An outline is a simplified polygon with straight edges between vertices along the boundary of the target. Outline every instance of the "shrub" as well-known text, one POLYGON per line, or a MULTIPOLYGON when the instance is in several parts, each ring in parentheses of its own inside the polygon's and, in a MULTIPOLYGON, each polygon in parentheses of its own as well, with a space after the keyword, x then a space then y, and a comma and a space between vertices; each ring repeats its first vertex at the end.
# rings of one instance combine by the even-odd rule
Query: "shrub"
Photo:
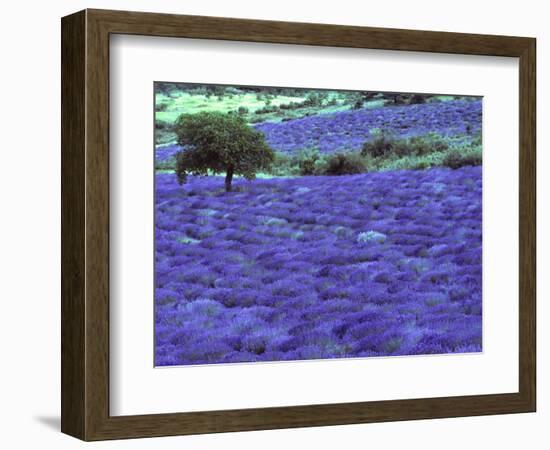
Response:
POLYGON ((419 155, 424 155, 433 153, 438 152, 442 152, 448 150, 449 146, 448 142, 446 141, 444 137, 436 133, 428 133, 428 134, 420 136, 411 137, 408 141, 409 147, 412 154, 419 155))
POLYGON ((400 93, 396 94, 388 94, 387 97, 393 104, 398 105, 421 104, 426 103, 427 99, 431 99, 432 95, 420 94, 411 94, 400 93))
POLYGON ((307 96, 303 103, 304 106, 311 107, 315 107, 322 106, 323 98, 323 97, 322 93, 314 92, 310 92, 307 96))
POLYGON ((155 128, 158 130, 162 130, 169 131, 172 129, 172 125, 168 122, 161 120, 157 119, 155 122, 155 128))
POLYGON ((482 153, 480 147, 466 148, 465 147, 453 150, 448 153, 443 160, 443 165, 453 169, 456 169, 465 166, 476 166, 482 164, 482 153))
POLYGON ((358 153, 339 153, 331 155, 322 155, 316 147, 302 150, 298 155, 293 156, 278 152, 275 153, 275 157, 270 169, 269 173, 278 176, 294 176, 299 175, 303 176, 320 175, 335 175, 354 174, 366 172, 371 165, 370 158, 362 156, 358 153))
POLYGON ((301 174, 299 164, 299 156, 294 156, 279 152, 274 152, 274 160, 269 169, 268 173, 272 175, 279 176, 296 176, 301 174))
POLYGON ((449 144, 444 137, 436 133, 429 133, 425 135, 402 139, 397 139, 392 136, 382 132, 376 132, 371 129, 371 134, 374 134, 375 138, 364 143, 361 151, 362 155, 378 158, 384 158, 393 155, 399 157, 414 155, 420 156, 445 151, 449 148, 449 144))
POLYGON ((408 99, 406 95, 407 94, 397 94, 393 96, 393 104, 398 105, 403 105, 408 103, 408 99))
POLYGON ((382 133, 376 133, 374 139, 370 141, 365 142, 362 147, 361 154, 365 156, 368 155, 376 158, 379 157, 383 157, 392 152, 394 146, 395 140, 390 138, 386 134, 382 133))
POLYGON ((481 146, 482 144, 482 137, 481 133, 479 133, 473 137, 471 143, 472 146, 481 146))
POLYGON ((417 94, 413 94, 410 99, 410 104, 421 104, 426 103, 426 97, 425 95, 417 94))
POLYGON ((278 105, 281 110, 290 110, 302 108, 307 106, 305 99, 304 101, 298 102, 291 102, 278 105))
POLYGON ((313 149, 308 149, 301 152, 298 157, 298 164, 300 175, 314 175, 316 170, 316 163, 320 158, 319 151, 315 148, 311 148, 313 149))
POLYGON ((256 110, 255 113, 256 114, 264 114, 276 112, 280 109, 279 108, 277 105, 269 105, 265 104, 267 105, 263 107, 256 110))
POLYGON ((359 99, 355 101, 352 107, 354 110, 361 109, 363 106, 363 99, 359 99))
POLYGON ((337 153, 329 156, 326 160, 326 164, 323 171, 323 174, 328 175, 342 175, 363 173, 367 171, 366 163, 362 156, 358 153, 351 153, 337 153))

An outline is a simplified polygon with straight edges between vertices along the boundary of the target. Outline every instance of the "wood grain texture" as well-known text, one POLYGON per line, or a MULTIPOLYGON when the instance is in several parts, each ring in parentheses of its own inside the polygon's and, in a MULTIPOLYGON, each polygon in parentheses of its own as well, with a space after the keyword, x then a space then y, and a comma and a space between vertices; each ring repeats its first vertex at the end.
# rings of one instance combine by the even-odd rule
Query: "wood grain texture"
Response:
POLYGON ((82 437, 85 429, 84 414, 86 407, 84 396, 85 364, 84 358, 85 348, 84 336, 86 323, 84 314, 85 248, 84 242, 85 228, 84 188, 85 150, 85 12, 80 12, 63 19, 61 56, 62 60, 62 118, 61 141, 62 145, 61 174, 61 184, 62 200, 61 208, 62 254, 61 263, 62 267, 61 286, 62 295, 61 348, 62 357, 61 378, 62 387, 61 428, 63 432, 82 437))
POLYGON ((520 121, 519 140, 519 177, 520 183, 519 192, 519 346, 520 392, 531 405, 532 409, 536 410, 536 41, 531 38, 520 58, 520 94, 519 117, 520 121))
POLYGON ((472 34, 349 26, 242 19, 133 12, 94 10, 88 10, 89 17, 99 20, 113 33, 156 36, 197 38, 272 43, 393 50, 503 56, 521 56, 529 38, 472 34))
POLYGON ((111 439, 314 426, 523 412, 534 411, 536 403, 535 288, 536 273, 535 260, 536 229, 535 222, 535 39, 528 38, 263 21, 114 11, 87 10, 62 19, 62 244, 62 431, 85 440, 111 439), (109 36, 113 33, 308 45, 518 57, 520 61, 520 138, 519 147, 520 169, 520 262, 520 313, 519 392, 503 394, 253 409, 113 417, 109 414, 109 36))

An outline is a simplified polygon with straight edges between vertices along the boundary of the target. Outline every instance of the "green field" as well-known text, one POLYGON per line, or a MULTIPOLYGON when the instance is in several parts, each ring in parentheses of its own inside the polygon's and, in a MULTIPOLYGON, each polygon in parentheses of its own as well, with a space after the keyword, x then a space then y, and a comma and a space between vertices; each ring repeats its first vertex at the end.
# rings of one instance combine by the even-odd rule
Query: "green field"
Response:
MULTIPOLYGON (((245 93, 221 97, 191 94, 184 92, 176 92, 169 96, 164 94, 157 94, 156 100, 157 112, 157 120, 168 122, 174 122, 177 117, 182 113, 191 114, 207 111, 214 112, 223 112, 225 113, 236 110, 240 107, 244 107, 253 113, 257 110, 265 107, 265 101, 257 98, 257 95, 252 93, 245 93), (158 111, 159 105, 167 105, 159 107, 166 109, 158 111)), ((304 100, 304 97, 299 97, 277 96, 271 100, 271 104, 278 106, 285 103, 300 102, 304 100)))

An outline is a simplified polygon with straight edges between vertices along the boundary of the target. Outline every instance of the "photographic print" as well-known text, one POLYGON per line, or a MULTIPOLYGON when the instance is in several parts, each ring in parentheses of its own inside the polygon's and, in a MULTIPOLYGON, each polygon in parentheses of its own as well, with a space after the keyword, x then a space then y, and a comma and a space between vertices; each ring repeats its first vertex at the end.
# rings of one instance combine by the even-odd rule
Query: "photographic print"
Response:
POLYGON ((482 98, 462 95, 196 84, 175 82, 154 83, 155 156, 155 366, 179 366, 230 363, 468 353, 482 352, 482 98))

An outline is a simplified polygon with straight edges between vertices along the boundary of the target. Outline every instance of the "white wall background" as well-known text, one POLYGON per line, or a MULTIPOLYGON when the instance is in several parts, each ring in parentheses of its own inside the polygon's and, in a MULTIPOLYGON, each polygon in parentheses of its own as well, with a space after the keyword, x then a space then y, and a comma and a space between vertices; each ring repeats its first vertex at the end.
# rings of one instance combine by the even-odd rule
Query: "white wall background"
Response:
POLYGON ((538 37, 538 168, 538 236, 539 412, 532 414, 451 419, 200 436, 148 439, 92 444, 97 448, 105 448, 272 449, 305 447, 320 449, 340 447, 355 448, 463 449, 469 447, 546 449, 550 438, 547 428, 550 418, 550 391, 545 383, 549 373, 550 347, 545 343, 550 337, 544 326, 548 321, 548 306, 544 303, 550 292, 550 283, 544 280, 550 265, 550 242, 544 231, 550 227, 549 199, 550 177, 543 178, 550 169, 550 158, 544 150, 550 143, 550 134, 545 126, 550 119, 550 89, 545 81, 550 75, 550 36, 544 2, 534 0, 487 2, 464 0, 457 2, 426 1, 360 2, 351 0, 303 2, 280 0, 269 2, 237 0, 159 0, 153 1, 133 0, 85 0, 37 2, 21 0, 4 4, 0 20, 2 55, 0 108, 1 152, 0 286, 3 308, 0 315, 0 334, 2 370, 0 377, 0 442, 4 448, 45 448, 68 449, 84 447, 83 443, 59 433, 60 329, 60 17, 86 7, 151 11, 266 19, 529 36, 538 37))

